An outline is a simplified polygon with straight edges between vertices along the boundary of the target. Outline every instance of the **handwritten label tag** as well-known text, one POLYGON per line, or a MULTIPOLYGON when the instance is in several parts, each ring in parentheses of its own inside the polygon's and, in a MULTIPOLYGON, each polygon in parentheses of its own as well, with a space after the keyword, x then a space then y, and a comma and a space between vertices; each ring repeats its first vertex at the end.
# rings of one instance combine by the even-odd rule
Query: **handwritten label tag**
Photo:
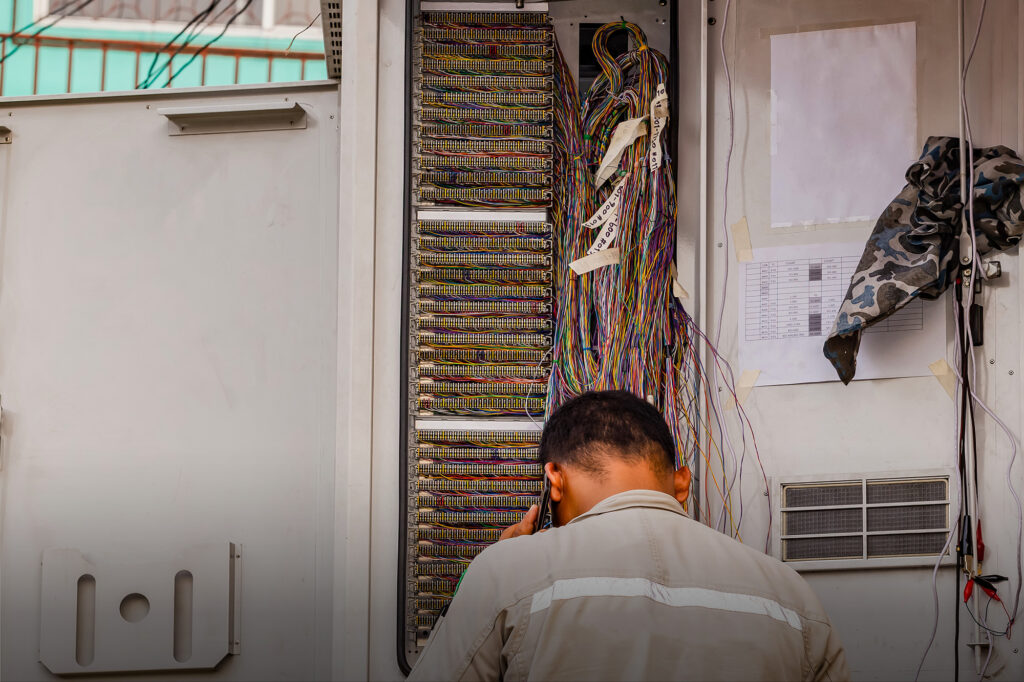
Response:
POLYGON ((587 252, 588 254, 593 254, 608 248, 614 240, 617 235, 619 225, 617 212, 613 217, 606 222, 603 229, 587 252))
MULTIPOLYGON (((616 215, 618 211, 618 206, 624 186, 624 182, 620 182, 595 214, 583 224, 583 228, 594 229, 604 224, 609 220, 611 216, 616 215)), ((628 175, 623 178, 624 181, 628 175)))
POLYGON ((660 135, 667 125, 669 115, 667 91, 664 83, 659 83, 656 92, 656 96, 652 99, 650 111, 651 127, 651 135, 649 155, 650 171, 654 172, 660 167, 662 159, 662 150, 660 144, 660 135))

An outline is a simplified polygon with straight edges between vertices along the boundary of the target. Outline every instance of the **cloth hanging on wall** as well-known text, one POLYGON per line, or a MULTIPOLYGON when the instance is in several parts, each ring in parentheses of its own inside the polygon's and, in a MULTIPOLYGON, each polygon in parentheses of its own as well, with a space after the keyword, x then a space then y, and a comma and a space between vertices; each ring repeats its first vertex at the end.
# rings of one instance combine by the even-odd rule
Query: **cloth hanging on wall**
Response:
MULTIPOLYGON (((885 210, 874 227, 823 350, 844 383, 849 383, 855 375, 857 354, 864 329, 890 316, 918 297, 928 300, 937 299, 956 278, 958 241, 963 205, 960 199, 959 159, 959 139, 952 137, 929 137, 919 160, 906 173, 907 185, 885 210)), ((977 250, 981 255, 1010 248, 1019 242, 1024 231, 1024 210, 1021 203, 1021 187, 1024 182, 1024 161, 1006 146, 973 149, 974 192, 972 200, 977 250)))

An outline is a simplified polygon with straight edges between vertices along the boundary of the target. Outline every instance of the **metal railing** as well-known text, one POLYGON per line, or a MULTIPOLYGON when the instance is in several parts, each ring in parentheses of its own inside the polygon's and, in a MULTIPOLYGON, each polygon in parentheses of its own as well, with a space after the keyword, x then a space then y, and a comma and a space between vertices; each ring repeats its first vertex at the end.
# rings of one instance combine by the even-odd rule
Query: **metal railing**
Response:
MULTIPOLYGON (((45 48, 59 48, 67 51, 67 75, 65 93, 72 92, 75 50, 89 50, 101 52, 100 77, 100 92, 106 89, 108 70, 108 55, 112 53, 134 54, 134 69, 133 84, 138 84, 144 56, 148 58, 164 45, 159 43, 102 38, 75 38, 23 35, 8 33, 0 33, 0 93, 4 94, 4 84, 9 68, 23 69, 23 65, 7 61, 6 57, 12 45, 34 50, 32 69, 32 94, 39 94, 40 49, 45 48)), ((266 82, 273 81, 273 69, 276 62, 300 62, 300 80, 305 80, 308 62, 324 61, 323 53, 293 50, 286 53, 278 50, 218 46, 188 45, 181 49, 179 56, 190 57, 201 52, 196 58, 200 72, 199 85, 207 85, 207 57, 228 57, 234 60, 233 84, 239 83, 241 59, 260 59, 266 61, 266 82)), ((175 78, 182 78, 183 74, 169 72, 167 76, 161 76, 158 87, 171 87, 175 78)), ((191 78, 192 66, 189 70, 191 78)))

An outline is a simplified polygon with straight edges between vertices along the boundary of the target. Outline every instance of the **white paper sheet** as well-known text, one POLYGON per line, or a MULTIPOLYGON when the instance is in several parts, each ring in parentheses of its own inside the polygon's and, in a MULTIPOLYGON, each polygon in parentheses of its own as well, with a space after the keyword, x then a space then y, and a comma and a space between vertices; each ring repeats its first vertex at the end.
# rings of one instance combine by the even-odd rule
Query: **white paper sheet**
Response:
POLYGON ((874 220, 905 185, 904 175, 909 165, 918 158, 916 94, 916 34, 914 22, 776 35, 771 36, 771 227, 874 220))
MULTIPOLYGON (((739 370, 760 369, 757 386, 838 381, 837 373, 823 354, 822 347, 831 329, 863 250, 863 243, 851 243, 755 249, 753 261, 740 264, 739 370)), ((946 355, 945 307, 941 302, 919 300, 863 333, 855 380, 931 375, 928 364, 946 355)))

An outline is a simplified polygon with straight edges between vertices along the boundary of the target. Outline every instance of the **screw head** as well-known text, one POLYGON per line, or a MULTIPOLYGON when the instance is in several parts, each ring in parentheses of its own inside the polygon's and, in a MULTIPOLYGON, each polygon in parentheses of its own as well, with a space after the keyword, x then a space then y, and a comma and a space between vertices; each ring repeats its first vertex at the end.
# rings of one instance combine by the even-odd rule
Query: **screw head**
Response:
POLYGON ((722 248, 723 247, 723 243, 722 242, 718 242, 717 245, 718 248, 722 248))
POLYGON ((989 362, 990 365, 994 365, 995 361, 994 359, 990 359, 989 362))
POLYGON ((716 18, 713 17, 709 17, 708 20, 708 24, 712 26, 714 26, 716 23, 716 18))

